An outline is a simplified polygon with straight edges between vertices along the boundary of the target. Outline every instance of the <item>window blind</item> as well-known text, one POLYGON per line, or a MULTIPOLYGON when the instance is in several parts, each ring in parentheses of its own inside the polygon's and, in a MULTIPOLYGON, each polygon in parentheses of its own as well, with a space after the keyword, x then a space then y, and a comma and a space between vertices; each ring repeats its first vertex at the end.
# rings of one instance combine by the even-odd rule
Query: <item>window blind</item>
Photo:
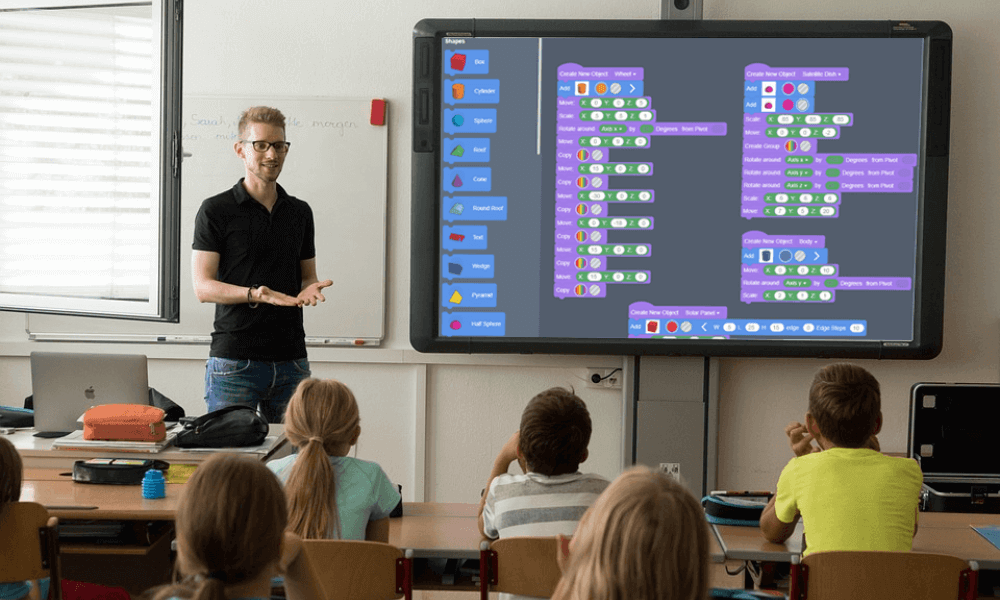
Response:
POLYGON ((121 10, 100 7, 0 12, 0 295, 5 301, 20 296, 44 297, 57 308, 110 300, 118 307, 135 304, 137 314, 147 314, 159 302, 161 247, 161 165, 163 156, 160 125, 161 83, 160 30, 152 6, 124 6, 121 10))

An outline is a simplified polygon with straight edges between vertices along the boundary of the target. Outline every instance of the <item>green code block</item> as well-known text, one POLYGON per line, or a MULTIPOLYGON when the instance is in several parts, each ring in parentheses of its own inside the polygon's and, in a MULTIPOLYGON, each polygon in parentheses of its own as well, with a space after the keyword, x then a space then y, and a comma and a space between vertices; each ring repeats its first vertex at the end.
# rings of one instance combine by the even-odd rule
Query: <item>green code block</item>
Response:
POLYGON ((648 283, 650 278, 649 273, 642 271, 581 271, 576 274, 576 279, 581 282, 608 283, 648 283))
POLYGON ((579 101, 579 107, 583 109, 619 109, 623 108, 630 109, 648 109, 650 105, 648 98, 584 98, 579 101))
POLYGON ((764 300, 783 302, 830 302, 833 298, 832 292, 826 291, 809 291, 803 290, 795 291, 769 290, 763 293, 764 300))
POLYGON ((765 265, 763 274, 771 276, 800 275, 798 276, 828 276, 836 274, 836 268, 832 265, 765 265))
POLYGON ((603 174, 628 175, 645 175, 651 173, 651 165, 648 163, 637 163, 633 164, 621 163, 592 163, 578 165, 578 172, 586 174, 603 174))
POLYGON ((582 244, 576 247, 578 255, 585 256, 645 256, 649 254, 651 248, 646 244, 582 244))
POLYGON ((789 181, 784 184, 785 189, 794 190, 807 190, 813 188, 813 183, 806 181, 789 181))
POLYGON ((830 206, 814 206, 798 204, 794 206, 776 205, 768 205, 763 208, 763 214, 766 216, 783 217, 834 217, 838 214, 836 207, 830 206))
POLYGON ((648 217, 584 217, 578 219, 577 226, 583 229, 649 229, 652 224, 652 220, 648 217))
POLYGON ((644 136, 590 136, 578 138, 579 144, 583 147, 647 147, 649 140, 644 136))
POLYGON ((613 192, 595 191, 584 191, 578 192, 578 199, 581 201, 595 201, 638 202, 648 202, 652 200, 652 192, 649 190, 618 190, 613 192))

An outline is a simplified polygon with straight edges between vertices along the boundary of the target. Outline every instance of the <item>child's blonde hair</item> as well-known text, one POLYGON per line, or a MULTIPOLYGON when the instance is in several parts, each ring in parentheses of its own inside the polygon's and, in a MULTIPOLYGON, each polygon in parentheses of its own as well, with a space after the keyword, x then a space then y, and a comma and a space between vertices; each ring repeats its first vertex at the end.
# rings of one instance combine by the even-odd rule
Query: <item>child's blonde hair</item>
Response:
POLYGON ((182 579, 179 585, 164 586, 153 594, 153 600, 163 600, 174 596, 196 600, 225 600, 225 586, 254 581, 269 565, 278 565, 287 521, 287 510, 281 485, 274 474, 260 461, 237 455, 215 454, 198 467, 186 485, 176 513, 178 556, 176 568, 182 579))
POLYGON ((552 600, 704 600, 708 595, 708 527, 700 504, 681 484, 661 473, 639 466, 627 470, 608 487, 582 517, 571 543, 571 552, 552 600))
POLYGON ((340 537, 340 525, 336 501, 336 476, 328 456, 335 453, 355 440, 360 424, 358 405, 351 390, 340 381, 309 378, 300 383, 288 404, 285 415, 285 433, 290 442, 300 450, 285 485, 289 509, 289 529, 306 539, 340 537))
POLYGON ((8 503, 19 502, 21 490, 23 466, 21 458, 15 447, 8 439, 0 437, 0 514, 8 503))

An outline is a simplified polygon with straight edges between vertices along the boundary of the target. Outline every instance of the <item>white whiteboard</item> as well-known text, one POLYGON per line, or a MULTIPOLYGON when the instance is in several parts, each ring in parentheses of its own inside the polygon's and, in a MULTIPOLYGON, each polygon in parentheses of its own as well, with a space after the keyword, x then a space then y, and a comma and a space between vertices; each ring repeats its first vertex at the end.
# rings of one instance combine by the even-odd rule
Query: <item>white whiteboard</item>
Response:
POLYGON ((199 343, 211 341, 215 304, 198 302, 193 293, 190 268, 194 219, 203 200, 232 187, 244 174, 243 163, 233 150, 240 112, 253 105, 266 105, 278 108, 286 117, 286 137, 292 144, 278 183, 291 195, 307 202, 313 210, 316 231, 317 273, 319 279, 333 279, 333 285, 323 290, 327 302, 303 310, 308 345, 354 344, 357 339, 375 345, 384 338, 387 151, 388 126, 370 126, 371 99, 195 96, 185 96, 183 105, 181 195, 180 319, 178 324, 56 315, 28 315, 30 339, 199 343))

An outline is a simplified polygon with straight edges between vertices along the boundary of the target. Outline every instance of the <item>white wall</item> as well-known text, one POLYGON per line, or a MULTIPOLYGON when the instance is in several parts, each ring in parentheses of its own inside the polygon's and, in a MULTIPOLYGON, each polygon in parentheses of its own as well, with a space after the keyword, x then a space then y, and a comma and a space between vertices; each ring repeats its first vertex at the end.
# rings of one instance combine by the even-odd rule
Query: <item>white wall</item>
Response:
MULTIPOLYGON (((387 340, 381 349, 310 349, 315 375, 342 379, 357 392, 364 425, 358 456, 378 460, 403 487, 406 500, 476 501, 497 450, 517 426, 524 403, 536 392, 551 385, 574 385, 589 405, 596 426, 586 469, 613 477, 621 467, 621 398, 618 393, 584 388, 586 366, 621 366, 621 359, 609 357, 425 356, 411 351, 408 341, 411 30, 423 17, 657 18, 660 0, 335 0, 200 0, 185 2, 184 92, 188 94, 282 94, 294 96, 386 97, 390 106, 387 340)), ((998 381, 998 258, 996 192, 1000 187, 996 161, 1000 153, 1000 120, 996 119, 1000 44, 995 34, 1000 14, 994 0, 935 2, 928 0, 843 0, 823 3, 812 0, 706 0, 704 18, 745 19, 939 19, 948 22, 955 32, 951 183, 945 348, 939 359, 917 362, 863 362, 883 383, 885 423, 883 449, 904 450, 908 389, 916 381, 998 381)), ((788 421, 801 419, 810 378, 822 360, 722 359, 718 485, 730 488, 771 488, 789 455, 781 430, 788 421)), ((197 415, 204 411, 201 391, 206 347, 32 343, 26 340, 24 315, 0 312, 0 404, 16 404, 31 391, 26 354, 37 348, 77 351, 143 352, 150 356, 150 383, 197 415)))

